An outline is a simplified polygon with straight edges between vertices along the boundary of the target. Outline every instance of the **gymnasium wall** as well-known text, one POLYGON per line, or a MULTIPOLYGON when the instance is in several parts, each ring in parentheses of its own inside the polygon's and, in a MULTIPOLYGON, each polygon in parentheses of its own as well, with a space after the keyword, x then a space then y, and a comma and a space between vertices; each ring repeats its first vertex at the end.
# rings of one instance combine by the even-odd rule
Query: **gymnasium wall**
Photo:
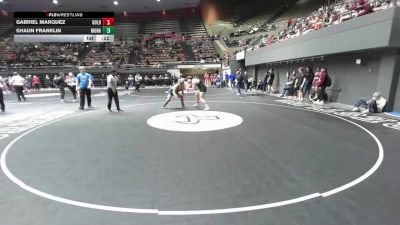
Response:
POLYGON ((260 65, 255 67, 257 72, 257 79, 261 79, 269 68, 274 68, 275 75, 274 88, 282 93, 282 89, 286 82, 286 73, 303 66, 311 65, 314 69, 319 66, 327 68, 333 84, 328 88, 327 92, 329 97, 329 101, 347 104, 354 104, 355 101, 362 97, 370 97, 375 90, 377 90, 377 84, 380 68, 380 53, 375 52, 361 55, 357 54, 351 54, 329 57, 314 59, 313 61, 309 60, 287 63, 278 63, 274 65, 260 65), (356 61, 359 57, 362 61, 362 65, 357 65, 356 61))

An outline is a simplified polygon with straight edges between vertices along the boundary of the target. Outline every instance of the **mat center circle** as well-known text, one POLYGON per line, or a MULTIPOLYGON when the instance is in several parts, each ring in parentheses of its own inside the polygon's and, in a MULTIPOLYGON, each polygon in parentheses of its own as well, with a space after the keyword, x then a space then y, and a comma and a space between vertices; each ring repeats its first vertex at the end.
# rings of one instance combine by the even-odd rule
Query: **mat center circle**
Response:
POLYGON ((184 132, 201 132, 219 130, 235 127, 241 124, 243 121, 242 117, 234 114, 224 112, 214 111, 179 111, 175 112, 167 113, 156 115, 152 117, 147 120, 147 124, 152 127, 159 129, 171 131, 184 132))

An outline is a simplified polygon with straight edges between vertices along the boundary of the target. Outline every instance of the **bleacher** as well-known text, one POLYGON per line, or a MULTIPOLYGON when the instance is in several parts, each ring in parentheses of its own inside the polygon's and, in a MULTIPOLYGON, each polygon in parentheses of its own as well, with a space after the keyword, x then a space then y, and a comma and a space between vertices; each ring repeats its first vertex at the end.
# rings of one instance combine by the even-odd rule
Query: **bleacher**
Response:
POLYGON ((287 10, 281 15, 273 21, 272 21, 275 25, 277 29, 275 33, 279 32, 281 30, 286 28, 288 23, 289 19, 295 19, 307 16, 311 14, 313 12, 318 10, 324 3, 319 0, 299 0, 299 1, 295 3, 292 7, 287 10))
POLYGON ((119 23, 115 24, 115 36, 118 38, 122 37, 124 40, 129 41, 133 41, 135 37, 139 34, 140 25, 141 24, 132 22, 133 23, 119 23))
POLYGON ((203 60, 207 61, 211 61, 217 58, 214 47, 213 48, 212 40, 207 36, 193 36, 191 37, 187 37, 186 43, 191 43, 191 44, 193 52, 195 56, 196 61, 200 61, 203 60))
POLYGON ((13 25, 10 23, 1 23, 0 26, 0 37, 1 37, 6 34, 10 31, 11 28, 12 30, 13 25))
POLYGON ((149 35, 144 38, 142 45, 142 52, 140 62, 140 64, 145 65, 156 65, 167 62, 174 62, 179 61, 178 58, 180 56, 184 58, 183 50, 182 45, 182 40, 180 35, 175 35, 171 33, 166 33, 163 35, 149 35))
POLYGON ((185 31, 185 44, 191 46, 195 60, 198 61, 204 60, 208 61, 213 60, 217 57, 213 46, 212 41, 208 36, 207 32, 204 26, 203 21, 199 18, 189 18, 182 21, 181 26, 184 26, 180 29, 185 31))
POLYGON ((122 64, 128 64, 130 54, 133 46, 128 45, 124 45, 124 44, 116 40, 113 44, 90 44, 90 49, 86 55, 83 60, 83 65, 88 66, 92 66, 113 65, 118 66, 122 64))
POLYGON ((146 24, 145 34, 165 33, 173 33, 173 32, 177 33, 181 33, 180 24, 178 20, 167 20, 163 21, 160 21, 150 22, 146 24))
MULTIPOLYGON (((187 18, 189 19, 185 19, 184 22, 186 26, 187 30, 185 31, 186 35, 193 36, 208 36, 202 20, 199 18, 187 18)), ((183 30, 182 28, 181 30, 183 30)))

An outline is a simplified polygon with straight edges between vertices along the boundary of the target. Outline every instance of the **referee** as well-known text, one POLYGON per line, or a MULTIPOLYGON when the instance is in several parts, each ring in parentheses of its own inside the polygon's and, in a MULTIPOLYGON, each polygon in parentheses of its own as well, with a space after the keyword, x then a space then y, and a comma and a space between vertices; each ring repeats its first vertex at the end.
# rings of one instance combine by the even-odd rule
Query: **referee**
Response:
POLYGON ((109 112, 112 112, 111 107, 112 103, 112 99, 114 98, 115 104, 118 112, 122 112, 124 111, 120 109, 117 88, 119 80, 116 74, 116 69, 113 69, 111 73, 107 77, 107 85, 108 103, 107 108, 109 112))

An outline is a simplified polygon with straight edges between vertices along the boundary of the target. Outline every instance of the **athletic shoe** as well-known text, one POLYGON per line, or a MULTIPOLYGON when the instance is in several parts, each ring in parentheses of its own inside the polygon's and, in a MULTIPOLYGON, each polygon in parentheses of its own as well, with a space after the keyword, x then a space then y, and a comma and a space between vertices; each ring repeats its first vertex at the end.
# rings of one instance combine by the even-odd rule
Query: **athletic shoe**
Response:
POLYGON ((206 111, 210 110, 209 106, 204 106, 206 107, 202 110, 206 111))
POLYGON ((65 103, 65 100, 63 99, 61 99, 61 103, 65 103))
POLYGON ((112 112, 112 110, 110 109, 106 109, 110 112, 112 112))
POLYGON ((361 112, 364 114, 365 114, 369 113, 369 109, 366 109, 361 112))
POLYGON ((118 112, 125 112, 123 110, 119 109, 118 108, 118 112))
POLYGON ((94 108, 92 106, 88 106, 89 110, 90 109, 94 108))
POLYGON ((360 110, 360 108, 358 107, 356 107, 351 110, 354 112, 359 112, 360 110))
POLYGON ((199 107, 199 104, 197 103, 192 106, 194 107, 199 107))
POLYGON ((79 110, 84 110, 84 108, 80 107, 79 106, 79 110))
POLYGON ((239 96, 242 94, 238 93, 236 94, 239 96))
POLYGON ((75 99, 71 102, 75 103, 77 101, 75 99))

